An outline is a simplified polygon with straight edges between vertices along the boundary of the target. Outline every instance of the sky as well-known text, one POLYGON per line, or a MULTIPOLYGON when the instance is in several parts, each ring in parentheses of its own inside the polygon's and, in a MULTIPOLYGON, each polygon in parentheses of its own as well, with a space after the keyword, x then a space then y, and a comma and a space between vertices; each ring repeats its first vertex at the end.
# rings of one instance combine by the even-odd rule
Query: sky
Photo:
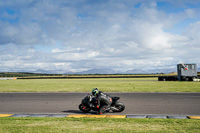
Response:
POLYGON ((124 73, 133 71, 164 72, 167 70, 176 71, 176 65, 180 63, 196 63, 199 68, 200 66, 200 0, 5 0, 0 0, 0 72, 29 72, 52 73, 64 74, 65 73, 79 73, 84 71, 89 72, 107 71, 109 73, 124 73))

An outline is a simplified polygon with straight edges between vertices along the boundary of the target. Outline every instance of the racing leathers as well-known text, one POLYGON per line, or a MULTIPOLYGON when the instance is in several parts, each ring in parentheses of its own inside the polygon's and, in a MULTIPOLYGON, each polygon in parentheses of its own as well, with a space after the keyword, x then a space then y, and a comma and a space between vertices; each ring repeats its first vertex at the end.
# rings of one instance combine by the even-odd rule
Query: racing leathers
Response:
POLYGON ((108 95, 107 95, 102 92, 100 90, 96 97, 98 102, 97 104, 97 108, 99 108, 99 109, 98 113, 101 114, 105 113, 104 112, 109 110, 112 103, 112 98, 108 95))

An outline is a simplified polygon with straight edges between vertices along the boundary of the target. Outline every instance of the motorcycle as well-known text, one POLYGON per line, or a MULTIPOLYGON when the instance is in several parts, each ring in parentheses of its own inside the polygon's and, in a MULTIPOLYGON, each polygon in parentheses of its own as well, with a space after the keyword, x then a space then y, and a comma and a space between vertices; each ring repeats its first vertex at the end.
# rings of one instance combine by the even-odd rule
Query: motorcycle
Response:
MULTIPOLYGON (((97 106, 97 98, 94 96, 90 94, 86 95, 82 100, 80 106, 79 104, 79 108, 82 112, 87 113, 93 110, 94 111, 98 111, 99 109, 100 108, 105 105, 102 103, 100 103, 100 107, 98 109, 97 106)), ((106 112, 121 112, 125 109, 125 105, 122 103, 117 101, 121 98, 119 97, 111 97, 113 102, 112 103, 109 109, 106 110, 106 112)))

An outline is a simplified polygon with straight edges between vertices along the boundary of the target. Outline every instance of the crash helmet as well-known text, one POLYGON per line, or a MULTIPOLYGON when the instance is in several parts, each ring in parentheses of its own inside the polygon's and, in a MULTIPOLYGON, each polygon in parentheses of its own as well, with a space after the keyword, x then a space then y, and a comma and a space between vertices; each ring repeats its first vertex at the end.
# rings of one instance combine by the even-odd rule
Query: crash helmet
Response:
POLYGON ((96 96, 99 92, 100 91, 96 88, 95 87, 92 91, 92 95, 96 96))

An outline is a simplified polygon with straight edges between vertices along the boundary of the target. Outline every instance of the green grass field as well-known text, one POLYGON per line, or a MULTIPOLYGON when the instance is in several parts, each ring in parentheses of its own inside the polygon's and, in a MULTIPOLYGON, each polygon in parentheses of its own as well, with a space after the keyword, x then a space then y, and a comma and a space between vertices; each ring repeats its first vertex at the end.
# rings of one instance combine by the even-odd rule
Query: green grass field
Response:
POLYGON ((157 78, 97 78, 95 79, 34 79, 12 80, 0 80, 0 92, 90 92, 92 88, 96 87, 105 92, 200 92, 200 82, 191 82, 181 81, 183 82, 175 81, 157 81, 157 78))
POLYGON ((61 132, 67 132, 71 133, 86 132, 105 133, 109 132, 118 133, 131 133, 129 132, 146 133, 170 133, 174 132, 183 133, 196 133, 200 132, 200 121, 198 120, 186 119, 180 120, 182 119, 133 119, 129 118, 123 119, 101 118, 0 118, 0 133, 29 133, 38 132, 36 133, 50 132, 54 133, 61 132))
MULTIPOLYGON (((186 119, 182 120, 178 119, 147 119, 149 118, 141 119, 128 119, 130 118, 123 119, 101 118, 29 118, 8 118, 0 118, 0 133, 30 133, 35 132, 39 133, 48 132, 75 132, 73 133, 82 132, 112 132, 116 133, 120 132, 122 133, 137 132, 141 133, 145 132, 150 133, 161 133, 165 132, 167 133, 176 132, 187 133, 189 132, 194 133, 200 132, 200 120, 186 119)), ((98 78, 96 79, 41 79, 7 80, 0 80, 0 92, 90 92, 92 88, 96 87, 105 92, 200 92, 200 82, 190 82, 168 81, 157 81, 157 78, 98 78)))

